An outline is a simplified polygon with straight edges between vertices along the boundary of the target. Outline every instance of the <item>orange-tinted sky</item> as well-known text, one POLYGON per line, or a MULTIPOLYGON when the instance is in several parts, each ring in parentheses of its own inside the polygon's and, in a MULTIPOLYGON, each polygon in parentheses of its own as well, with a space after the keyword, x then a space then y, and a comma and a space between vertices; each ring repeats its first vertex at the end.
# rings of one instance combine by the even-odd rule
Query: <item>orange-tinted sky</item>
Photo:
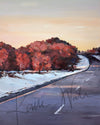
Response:
POLYGON ((17 48, 21 46, 24 46, 29 43, 38 40, 44 40, 53 37, 59 37, 59 38, 67 41, 76 46, 81 50, 86 50, 91 48, 94 47, 100 46, 100 0, 0 0, 0 41, 5 41, 3 42, 8 43, 17 48))

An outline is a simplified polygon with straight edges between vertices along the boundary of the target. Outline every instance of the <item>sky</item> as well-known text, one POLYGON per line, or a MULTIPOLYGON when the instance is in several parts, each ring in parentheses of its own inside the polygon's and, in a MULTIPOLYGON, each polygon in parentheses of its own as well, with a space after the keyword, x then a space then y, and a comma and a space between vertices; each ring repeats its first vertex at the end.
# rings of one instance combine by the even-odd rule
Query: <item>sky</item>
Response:
POLYGON ((100 46, 100 0, 0 0, 0 40, 17 48, 21 46, 24 46, 32 42, 37 41, 44 40, 48 39, 52 37, 57 37, 70 43, 73 45, 77 46, 79 50, 85 50, 100 46))

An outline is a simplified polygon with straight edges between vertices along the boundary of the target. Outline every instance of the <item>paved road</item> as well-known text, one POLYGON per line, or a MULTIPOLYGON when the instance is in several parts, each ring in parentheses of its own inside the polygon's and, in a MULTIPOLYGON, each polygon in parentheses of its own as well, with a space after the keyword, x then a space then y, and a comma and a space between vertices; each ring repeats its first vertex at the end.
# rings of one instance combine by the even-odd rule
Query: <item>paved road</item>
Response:
POLYGON ((90 68, 86 71, 79 74, 74 75, 67 77, 52 84, 29 93, 23 96, 17 97, 19 98, 12 99, 3 103, 0 103, 0 125, 100 125, 100 63, 98 62, 92 62, 90 68))

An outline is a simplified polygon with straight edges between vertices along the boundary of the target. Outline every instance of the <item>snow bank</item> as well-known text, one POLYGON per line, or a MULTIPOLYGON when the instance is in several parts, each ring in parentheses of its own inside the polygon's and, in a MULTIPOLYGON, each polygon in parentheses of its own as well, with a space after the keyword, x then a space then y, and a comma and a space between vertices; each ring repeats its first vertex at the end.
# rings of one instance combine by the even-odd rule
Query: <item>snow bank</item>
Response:
POLYGON ((82 71, 86 70, 89 66, 89 62, 88 58, 84 57, 86 56, 78 55, 81 60, 80 61, 80 62, 75 66, 81 70, 79 71, 82 71))
POLYGON ((3 76, 5 77, 0 78, 0 97, 6 96, 10 94, 11 93, 13 93, 21 91, 25 89, 27 89, 31 87, 35 87, 36 85, 40 85, 46 82, 48 82, 55 79, 62 78, 62 77, 71 75, 76 73, 81 72, 85 70, 89 67, 89 62, 87 58, 81 55, 79 55, 80 60, 81 59, 79 63, 75 66, 79 69, 81 70, 76 70, 72 72, 73 71, 67 72, 66 70, 58 71, 57 70, 51 71, 47 72, 49 73, 39 74, 36 73, 32 74, 30 73, 22 75, 22 73, 18 74, 16 71, 16 73, 14 72, 15 74, 13 75, 19 78, 14 78, 7 76, 3 76))
POLYGON ((91 55, 94 57, 100 61, 100 55, 91 55))

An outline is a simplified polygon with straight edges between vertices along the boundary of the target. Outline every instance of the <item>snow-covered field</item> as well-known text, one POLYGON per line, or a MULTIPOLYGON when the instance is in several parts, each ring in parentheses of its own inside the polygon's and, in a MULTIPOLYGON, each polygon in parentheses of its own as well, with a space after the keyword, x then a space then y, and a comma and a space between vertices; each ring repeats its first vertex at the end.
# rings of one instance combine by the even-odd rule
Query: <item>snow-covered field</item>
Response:
POLYGON ((100 55, 91 55, 94 57, 100 61, 100 55))
POLYGON ((40 74, 34 73, 32 74, 30 73, 22 75, 22 73, 20 73, 20 74, 14 71, 15 72, 14 77, 15 75, 15 78, 7 76, 4 76, 0 78, 0 97, 7 96, 11 93, 19 92, 23 90, 27 89, 31 87, 35 87, 36 85, 40 85, 46 82, 48 82, 55 79, 62 78, 62 77, 71 75, 77 73, 81 72, 85 70, 89 67, 89 62, 87 58, 81 55, 79 55, 80 60, 81 59, 79 63, 75 66, 81 70, 76 70, 72 72, 73 71, 67 72, 66 70, 58 71, 57 70, 53 71, 49 71, 48 73, 40 74))

